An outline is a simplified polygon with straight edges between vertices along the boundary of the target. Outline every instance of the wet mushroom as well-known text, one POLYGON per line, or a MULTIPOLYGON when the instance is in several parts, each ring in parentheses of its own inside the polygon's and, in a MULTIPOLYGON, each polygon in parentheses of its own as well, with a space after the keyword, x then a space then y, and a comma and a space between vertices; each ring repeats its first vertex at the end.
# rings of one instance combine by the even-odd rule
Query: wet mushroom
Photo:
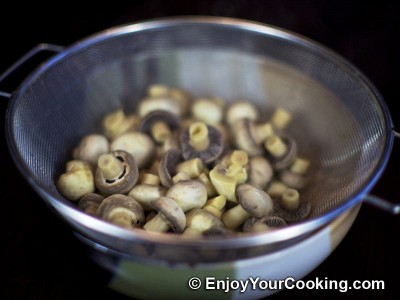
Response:
POLYGON ((96 215, 97 213, 97 209, 104 199, 104 197, 96 193, 91 193, 84 195, 79 201, 78 207, 84 212, 92 215, 96 215))
POLYGON ((124 194, 129 192, 137 182, 139 174, 138 166, 133 156, 127 152, 122 150, 117 150, 107 154, 101 155, 98 160, 98 166, 95 173, 95 184, 101 195, 108 196, 114 194, 124 194))
POLYGON ((265 190, 271 181, 274 174, 273 171, 272 167, 268 160, 262 156, 255 156, 250 158, 249 163, 249 183, 261 189, 265 190))
POLYGON ((181 140, 182 154, 185 160, 196 158, 200 158, 204 164, 208 164, 216 160, 221 155, 223 151, 224 145, 221 133, 219 130, 202 122, 196 122, 191 125, 182 135, 181 140))
POLYGON ((170 198, 166 197, 161 197, 153 202, 152 203, 152 208, 158 213, 153 218, 146 223, 143 227, 146 231, 157 232, 166 232, 170 229, 175 232, 180 233, 185 229, 186 223, 186 218, 185 214, 177 202, 170 198))
POLYGON ((304 188, 309 180, 309 176, 307 174, 310 164, 311 163, 307 160, 299 157, 295 157, 294 161, 290 167, 279 172, 279 176, 282 181, 291 188, 300 189, 304 188))
POLYGON ((193 228, 201 232, 205 231, 211 228, 212 227, 223 227, 224 225, 221 220, 211 213, 205 210, 200 208, 195 208, 197 209, 193 209, 186 213, 186 228, 193 228))
POLYGON ((114 194, 106 198, 105 198, 99 206, 97 211, 97 215, 106 221, 124 228, 131 229, 136 227, 140 227, 144 223, 145 217, 144 211, 141 206, 136 200, 131 197, 125 195, 119 194, 114 194))
POLYGON ((263 152, 262 144, 266 139, 274 134, 273 126, 268 122, 259 124, 249 119, 241 119, 235 123, 232 127, 233 127, 232 134, 234 137, 236 147, 247 152, 249 156, 261 155, 263 152))
POLYGON ((155 156, 156 149, 153 140, 146 134, 139 132, 128 132, 130 133, 125 133, 119 136, 113 140, 110 146, 111 151, 119 150, 123 150, 129 153, 134 157, 139 169, 146 167, 151 163, 155 156))
POLYGON ((215 197, 208 200, 203 208, 205 210, 211 213, 217 217, 221 219, 222 211, 225 207, 226 203, 226 197, 223 195, 219 195, 215 197))
POLYGON ((236 190, 237 195, 239 204, 228 210, 223 213, 221 218, 225 225, 229 229, 234 229, 238 227, 243 224, 246 220, 252 216, 259 218, 268 215, 272 213, 274 207, 272 200, 268 194, 261 190, 249 184, 244 183, 239 185, 236 190))
POLYGON ((158 143, 162 144, 173 136, 173 132, 179 131, 180 127, 180 122, 176 115, 174 115, 166 111, 159 110, 155 110, 145 116, 142 120, 139 126, 139 131, 143 132, 150 136, 158 143))
POLYGON ((67 162, 65 170, 66 170, 59 178, 56 185, 62 195, 72 201, 76 201, 86 194, 91 193, 95 191, 95 186, 93 173, 90 166, 88 162, 76 160, 71 161, 67 162))
POLYGON ((147 98, 140 102, 138 108, 138 113, 140 117, 145 117, 145 116, 153 111, 159 110, 166 111, 172 114, 177 116, 181 116, 182 114, 182 110, 180 104, 173 100, 168 96, 165 97, 147 98))
POLYGON ((198 180, 184 180, 178 182, 170 187, 165 196, 175 200, 185 213, 186 212, 195 208, 199 208, 203 207, 206 202, 207 198, 207 192, 206 188, 203 183, 198 180))
POLYGON ((158 171, 161 183, 163 186, 168 187, 172 186, 174 183, 172 177, 175 175, 176 171, 176 166, 183 160, 182 156, 181 151, 175 149, 171 149, 164 153, 162 157, 160 162, 158 171))
POLYGON ((121 109, 112 112, 108 114, 103 118, 102 123, 103 131, 106 137, 113 139, 124 133, 132 130, 136 130, 140 121, 140 119, 137 115, 133 114, 129 115, 125 115, 124 111, 121 109))
POLYGON ((260 218, 252 217, 246 220, 244 223, 242 228, 243 232, 263 232, 272 230, 277 228, 281 228, 287 226, 287 224, 285 220, 281 218, 276 216, 272 216, 268 215, 260 218))
POLYGON ((73 158, 79 160, 88 161, 93 167, 97 164, 98 157, 101 155, 109 152, 109 144, 108 140, 104 135, 98 134, 90 134, 83 137, 80 142, 78 146, 74 149, 73 154, 73 158))
POLYGON ((282 195, 279 202, 275 203, 275 215, 285 220, 286 222, 291 223, 298 222, 303 220, 310 214, 311 210, 311 203, 304 199, 300 198, 300 194, 294 189, 288 188, 282 195))
POLYGON ((203 122, 206 124, 215 126, 221 122, 223 118, 223 109, 224 103, 222 99, 216 98, 202 98, 196 100, 193 104, 191 109, 192 115, 196 120, 203 122))
POLYGON ((251 103, 252 102, 239 100, 234 102, 229 105, 226 111, 225 118, 227 124, 231 127, 239 121, 239 120, 246 119, 253 121, 256 121, 258 118, 258 111, 256 107, 251 103))
POLYGON ((274 169, 278 171, 286 168, 292 164, 297 155, 297 144, 294 139, 286 135, 272 135, 265 140, 264 146, 267 151, 270 155, 272 165, 274 169))
POLYGON ((130 196, 134 198, 138 202, 142 205, 143 209, 147 211, 152 209, 152 202, 165 195, 167 190, 165 187, 147 184, 137 184, 129 191, 128 196, 130 196))
POLYGON ((290 112, 281 107, 277 107, 271 117, 270 121, 271 123, 274 127, 275 128, 282 131, 283 130, 286 128, 291 121, 292 120, 292 116, 290 112))

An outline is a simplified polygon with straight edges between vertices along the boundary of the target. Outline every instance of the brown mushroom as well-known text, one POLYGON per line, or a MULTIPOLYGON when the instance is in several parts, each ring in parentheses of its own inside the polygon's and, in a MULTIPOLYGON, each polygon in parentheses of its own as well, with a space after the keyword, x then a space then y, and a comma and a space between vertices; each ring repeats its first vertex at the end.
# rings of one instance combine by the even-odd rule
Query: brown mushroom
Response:
POLYGON ((79 160, 87 161, 93 166, 97 165, 98 157, 101 155, 109 152, 109 144, 108 140, 104 135, 98 134, 89 134, 82 138, 78 146, 74 149, 73 154, 73 158, 79 160))
POLYGON ((95 174, 95 183, 97 188, 102 195, 107 196, 114 194, 124 194, 129 192, 137 182, 139 174, 139 170, 134 157, 127 152, 122 150, 117 150, 108 154, 104 154, 99 157, 98 164, 95 174))
POLYGON ((285 220, 279 217, 275 216, 268 216, 270 215, 259 218, 253 217, 252 217, 246 220, 242 228, 243 232, 258 232, 262 231, 263 232, 272 230, 277 228, 281 228, 287 226, 287 224, 285 220))
POLYGON ((105 198, 98 208, 97 213, 102 219, 118 226, 130 229, 142 226, 145 219, 145 215, 143 210, 141 206, 136 200, 131 197, 125 195, 119 194, 114 194, 106 198, 105 198))
POLYGON ((155 110, 145 116, 142 120, 139 126, 139 131, 143 132, 152 137, 158 143, 163 144, 164 142, 172 137, 174 131, 179 131, 180 127, 180 122, 176 115, 174 115, 166 111, 159 110, 155 110))
POLYGON ((274 202, 274 211, 275 209, 274 215, 275 215, 285 220, 286 222, 291 223, 298 222, 303 220, 310 214, 311 210, 311 203, 301 197, 297 190, 288 188, 282 195, 279 201, 274 202))
POLYGON ((224 146, 223 139, 220 131, 214 127, 213 127, 202 122, 196 122, 191 125, 183 134, 181 139, 182 141, 182 154, 185 160, 196 158, 200 158, 204 164, 208 164, 216 160, 222 154, 224 146))
POLYGON ((161 159, 159 166, 159 175, 161 183, 163 186, 168 187, 172 186, 174 183, 172 177, 175 175, 176 171, 176 166, 183 160, 182 156, 181 151, 175 149, 171 149, 164 153, 161 159))
POLYGON ((267 159, 262 156, 255 156, 249 159, 249 183, 263 190, 265 190, 271 181, 274 174, 273 175, 273 170, 271 165, 267 159))
POLYGON ((132 197, 136 200, 142 205, 143 209, 147 211, 152 209, 152 202, 165 195, 167 190, 165 187, 153 185, 145 184, 138 184, 132 188, 129 192, 128 195, 132 197))
POLYGON ((278 171, 286 168, 292 164, 297 155, 297 145, 293 138, 289 136, 285 135, 272 135, 266 139, 264 145, 266 149, 270 155, 272 165, 274 169, 278 171))
POLYGON ((146 231, 157 232, 165 232, 170 229, 177 233, 181 233, 185 229, 186 223, 186 218, 185 214, 177 202, 170 198, 166 197, 161 197, 153 202, 152 203, 152 208, 159 213, 147 222, 143 227, 146 231))
POLYGON ((260 218, 260 217, 268 215, 272 212, 274 207, 272 200, 268 194, 261 190, 249 184, 244 183, 239 185, 236 190, 236 193, 238 198, 239 204, 232 208, 226 211, 222 215, 222 220, 227 228, 234 229, 238 227, 243 224, 246 220, 252 216, 260 218))
POLYGON ((119 136, 113 140, 110 146, 111 151, 119 150, 123 150, 129 153, 134 157, 139 169, 146 167, 151 163, 155 156, 156 148, 152 139, 147 135, 143 133, 139 132, 128 132, 130 133, 125 133, 119 136))
POLYGON ((84 212, 92 215, 96 215, 98 207, 102 202, 104 199, 104 197, 98 194, 94 193, 90 193, 85 195, 79 200, 79 202, 78 207, 84 212))
POLYGON ((261 155, 263 152, 262 144, 266 138, 270 137, 274 133, 272 125, 268 122, 259 124, 249 119, 241 119, 236 122, 232 127, 232 135, 234 136, 235 144, 238 148, 247 152, 249 156, 261 155))

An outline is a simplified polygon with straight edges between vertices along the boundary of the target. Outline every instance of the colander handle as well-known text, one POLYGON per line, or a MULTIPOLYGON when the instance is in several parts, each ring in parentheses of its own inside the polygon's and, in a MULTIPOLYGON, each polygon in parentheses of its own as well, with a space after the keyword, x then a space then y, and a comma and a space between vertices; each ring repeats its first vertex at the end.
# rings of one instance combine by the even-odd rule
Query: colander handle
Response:
MULTIPOLYGON (((65 47, 57 45, 45 43, 41 43, 36 46, 29 51, 20 58, 0 75, 0 83, 16 70, 33 57, 37 55, 39 53, 45 51, 53 52, 58 53, 64 50, 66 48, 65 47)), ((0 96, 8 98, 12 97, 12 93, 4 92, 5 91, 0 91, 0 96)))
POLYGON ((372 205, 383 210, 391 213, 395 215, 396 215, 400 214, 400 204, 395 204, 387 201, 381 198, 369 194, 364 197, 364 201, 368 202, 367 203, 372 205))

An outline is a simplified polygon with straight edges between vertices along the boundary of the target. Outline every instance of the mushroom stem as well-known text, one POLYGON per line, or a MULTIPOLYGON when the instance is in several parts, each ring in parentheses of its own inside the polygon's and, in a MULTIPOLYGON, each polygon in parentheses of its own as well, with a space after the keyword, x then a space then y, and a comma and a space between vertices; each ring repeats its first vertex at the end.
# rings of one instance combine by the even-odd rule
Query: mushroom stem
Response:
POLYGON ((155 216, 144 225, 143 228, 144 229, 147 231, 156 232, 166 232, 170 229, 170 225, 167 223, 165 219, 161 213, 159 213, 155 216))
POLYGON ((299 206, 300 202, 300 196, 298 191, 294 189, 290 188, 288 189, 287 189, 283 192, 280 203, 286 209, 292 211, 296 210, 299 206))
POLYGON ((310 161, 299 157, 296 157, 290 168, 290 171, 294 173, 302 175, 306 173, 310 165, 310 161))
POLYGON ((251 217, 251 215, 243 209, 243 207, 239 204, 223 213, 221 218, 223 222, 228 229, 234 229, 238 227, 242 224, 249 218, 251 217))
POLYGON ((151 129, 151 133, 156 142, 161 143, 165 142, 168 139, 172 136, 172 133, 170 129, 167 125, 166 123, 159 121, 154 123, 151 129))
POLYGON ((106 179, 111 180, 119 177, 124 171, 124 164, 117 158, 110 154, 104 154, 99 157, 98 162, 98 166, 106 179))
POLYGON ((270 154, 277 158, 278 158, 284 155, 287 150, 287 148, 285 144, 280 137, 276 135, 273 135, 271 136, 265 140, 265 144, 264 145, 267 151, 269 151, 270 154))
POLYGON ((121 207, 116 207, 118 208, 115 208, 110 212, 108 217, 107 220, 113 224, 126 228, 130 229, 135 226, 133 224, 135 219, 137 218, 135 214, 129 210, 125 208, 121 207))
POLYGON ((248 156, 246 152, 242 150, 236 150, 234 151, 233 151, 230 157, 230 163, 236 165, 243 167, 244 166, 248 163, 248 156))
POLYGON ((190 178, 195 178, 199 176, 204 170, 204 165, 200 158, 195 158, 193 159, 187 160, 180 163, 176 165, 176 172, 178 173, 183 172, 190 176, 190 178))
POLYGON ((288 187, 288 186, 283 183, 284 182, 276 181, 272 181, 266 192, 272 197, 280 197, 288 187))
POLYGON ((274 132, 272 125, 268 122, 265 123, 256 125, 255 124, 253 128, 254 132, 254 138, 257 144, 260 144, 275 133, 274 132))
POLYGON ((205 123, 201 122, 197 122, 192 124, 189 128, 189 142, 192 147, 196 150, 198 151, 202 151, 208 148, 209 146, 208 129, 205 123))
POLYGON ((273 114, 271 118, 271 123, 277 128, 281 130, 282 130, 287 127, 287 126, 290 122, 292 119, 292 115, 286 110, 280 107, 278 107, 273 114))

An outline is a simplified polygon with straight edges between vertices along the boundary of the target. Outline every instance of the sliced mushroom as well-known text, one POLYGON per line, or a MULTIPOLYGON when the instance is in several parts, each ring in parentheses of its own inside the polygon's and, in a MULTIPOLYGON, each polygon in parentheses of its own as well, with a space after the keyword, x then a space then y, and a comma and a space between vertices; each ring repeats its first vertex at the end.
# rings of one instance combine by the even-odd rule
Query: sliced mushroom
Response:
POLYGON ((78 146, 74 149, 73 156, 74 159, 86 161, 90 163, 93 167, 97 164, 98 157, 101 155, 109 152, 109 144, 108 139, 104 136, 100 134, 89 134, 82 138, 78 146))
POLYGON ((267 187, 271 181, 274 174, 273 171, 272 167, 268 160, 262 156, 255 156, 249 159, 249 183, 263 190, 267 188, 267 187))
POLYGON ((224 225, 220 219, 215 216, 211 213, 203 209, 198 208, 194 209, 193 209, 186 213, 186 228, 193 228, 201 232, 202 232, 211 228, 212 227, 223 227, 224 225))
POLYGON ((133 156, 127 152, 122 150, 117 150, 108 154, 104 154, 99 157, 98 164, 95 174, 95 183, 97 188, 102 195, 107 196, 114 194, 124 194, 129 192, 137 182, 139 174, 138 166, 133 156))
POLYGON ((258 217, 259 218, 271 214, 273 210, 274 206, 272 200, 268 194, 261 190, 249 184, 244 183, 239 185, 236 190, 237 197, 238 197, 239 204, 232 208, 226 211, 222 215, 222 220, 228 229, 234 229, 238 227, 243 224, 246 220, 252 216, 258 217))
POLYGON ((104 199, 104 197, 98 194, 94 193, 90 193, 85 195, 79 200, 79 202, 78 207, 84 212, 92 215, 96 215, 98 207, 102 202, 104 199))
POLYGON ((225 119, 229 126, 231 126, 231 127, 239 121, 239 120, 246 119, 250 120, 255 121, 258 119, 258 111, 256 107, 251 103, 252 102, 239 100, 234 102, 229 105, 226 111, 225 119))
POLYGON ((139 169, 146 167, 151 163, 155 156, 156 149, 154 143, 151 138, 147 135, 143 133, 139 132, 130 132, 121 135, 114 140, 112 142, 110 146, 111 151, 119 150, 123 150, 129 153, 134 157, 139 169))
POLYGON ((170 198, 166 197, 161 197, 153 202, 152 201, 152 206, 154 210, 158 212, 156 216, 146 223, 143 227, 146 231, 157 232, 165 232, 170 229, 177 233, 181 233, 185 229, 186 223, 186 218, 185 214, 177 202, 170 198))
POLYGON ((274 169, 278 171, 286 168, 292 164, 297 155, 297 145, 293 138, 285 135, 277 136, 279 135, 272 135, 266 139, 264 145, 266 149, 270 155, 272 165, 274 169))
POLYGON ((142 205, 143 209, 147 211, 152 209, 152 202, 153 202, 166 194, 167 190, 165 187, 153 185, 145 184, 139 184, 135 186, 129 191, 128 195, 132 197, 136 200, 142 205))
POLYGON ((176 167, 183 159, 181 152, 181 151, 175 149, 171 149, 164 153, 162 157, 160 162, 158 171, 161 183, 163 186, 168 187, 172 186, 174 183, 172 178, 176 173, 176 167))
POLYGON ((246 151, 250 156, 261 155, 263 152, 262 144, 264 140, 273 135, 274 131, 272 126, 269 122, 265 123, 258 124, 251 120, 247 119, 241 119, 235 123, 232 127, 233 128, 232 133, 234 137, 235 141, 235 145, 240 149, 246 151))
POLYGON ((209 176, 212 183, 215 188, 220 195, 224 195, 228 200, 233 202, 237 202, 236 193, 236 188, 238 184, 243 183, 247 180, 247 174, 246 169, 238 165, 232 164, 228 167, 221 163, 213 168, 210 172, 209 176))
POLYGON ((200 158, 204 164, 208 164, 214 161, 219 158, 223 151, 223 141, 222 136, 219 130, 202 122, 196 122, 189 127, 189 129, 184 132, 181 139, 182 141, 182 154, 185 160, 196 158, 200 158))
POLYGON ((203 183, 197 180, 184 180, 178 182, 170 187, 165 196, 174 199, 183 210, 185 212, 195 208, 199 208, 203 207, 206 202, 207 198, 207 192, 206 188, 203 183))
POLYGON ((142 120, 139 126, 139 131, 145 133, 149 136, 153 137, 156 142, 162 144, 173 136, 173 132, 179 131, 180 127, 180 122, 176 115, 174 115, 166 111, 159 110, 155 110, 145 116, 142 120))
POLYGON ((252 217, 250 218, 245 221, 242 228, 243 232, 260 232, 269 231, 273 229, 280 228, 287 226, 287 224, 285 220, 279 217, 275 216, 265 216, 260 218, 252 217))
POLYGON ((145 219, 145 215, 143 210, 141 206, 136 200, 131 197, 125 195, 119 194, 114 194, 104 199, 98 208, 97 213, 102 219, 116 225, 129 229, 142 226, 145 219))
POLYGON ((72 201, 76 201, 86 194, 91 193, 95 191, 94 176, 89 163, 83 161, 73 160, 66 163, 66 172, 62 174, 59 178, 57 182, 57 186, 62 195, 72 201))

